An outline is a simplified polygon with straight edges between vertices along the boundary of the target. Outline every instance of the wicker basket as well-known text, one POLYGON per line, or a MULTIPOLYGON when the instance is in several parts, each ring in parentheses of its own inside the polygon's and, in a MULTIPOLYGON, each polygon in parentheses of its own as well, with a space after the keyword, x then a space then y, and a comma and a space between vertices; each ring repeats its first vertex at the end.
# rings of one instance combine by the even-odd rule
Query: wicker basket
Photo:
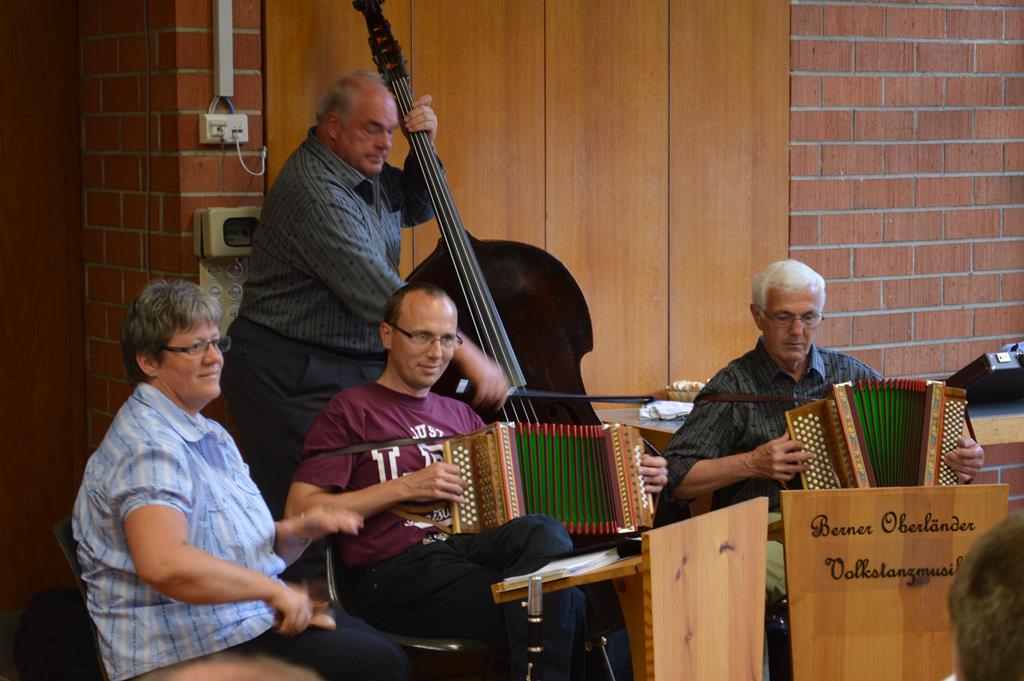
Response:
POLYGON ((704 382, 693 380, 677 380, 665 386, 665 391, 668 399, 673 401, 684 402, 693 402, 698 394, 705 386, 704 382))

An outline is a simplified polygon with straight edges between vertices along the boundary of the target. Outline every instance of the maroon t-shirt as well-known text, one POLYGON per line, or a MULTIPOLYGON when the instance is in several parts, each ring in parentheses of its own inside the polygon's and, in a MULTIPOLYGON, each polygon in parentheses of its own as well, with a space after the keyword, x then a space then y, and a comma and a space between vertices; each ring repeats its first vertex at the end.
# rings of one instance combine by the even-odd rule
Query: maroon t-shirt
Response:
MULTIPOLYGON (((375 383, 369 383, 339 392, 316 417, 306 437, 302 460, 292 480, 347 491, 363 489, 421 469, 441 459, 442 444, 388 447, 357 454, 309 458, 310 454, 362 444, 408 438, 449 437, 474 431, 483 425, 479 416, 466 405, 456 400, 432 394, 419 398, 396 392, 375 383)), ((344 564, 350 567, 367 568, 403 552, 436 533, 438 529, 427 523, 413 523, 386 511, 365 519, 363 528, 357 536, 339 535, 339 546, 344 564)), ((446 506, 434 512, 431 519, 442 524, 450 524, 450 509, 446 506)))

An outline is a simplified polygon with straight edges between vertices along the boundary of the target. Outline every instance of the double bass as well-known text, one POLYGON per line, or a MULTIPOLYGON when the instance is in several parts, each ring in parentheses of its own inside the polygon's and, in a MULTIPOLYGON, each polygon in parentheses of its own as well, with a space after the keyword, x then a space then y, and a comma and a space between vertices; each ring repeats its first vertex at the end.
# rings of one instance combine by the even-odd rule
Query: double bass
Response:
MULTIPOLYGON (((509 398, 500 412, 481 411, 484 422, 509 421, 594 425, 601 423, 589 401, 636 401, 627 397, 587 398, 580 371, 581 359, 594 345, 588 305, 576 281, 562 263, 541 248, 518 242, 477 240, 466 230, 447 185, 436 150, 425 131, 409 134, 410 144, 424 175, 441 234, 437 248, 410 274, 409 281, 430 281, 447 291, 457 306, 462 332, 476 342, 501 368, 510 386, 509 398), (502 282, 492 290, 487 282, 502 282)), ((384 0, 353 0, 354 8, 365 16, 373 61, 395 98, 402 116, 408 115, 414 101, 405 60, 380 7, 384 0)), ((435 387, 436 392, 465 399, 463 378, 453 363, 435 387)))
MULTIPOLYGON (((409 275, 409 281, 426 280, 446 290, 457 306, 462 332, 473 339, 500 366, 510 386, 509 398, 499 412, 478 410, 484 422, 505 421, 583 425, 597 425, 601 423, 590 401, 645 402, 653 398, 587 396, 580 371, 582 357, 593 348, 592 324, 585 297, 567 268, 550 253, 528 244, 506 241, 481 241, 471 236, 464 226, 442 172, 440 161, 426 132, 409 134, 410 145, 422 169, 441 234, 437 248, 409 275), (502 282, 492 290, 487 282, 502 282)), ((403 117, 410 112, 414 101, 405 60, 380 7, 382 0, 353 0, 353 6, 365 16, 373 61, 394 96, 403 117)), ((624 626, 610 583, 594 586, 594 598, 602 604, 592 624, 594 631, 624 626)), ((459 389, 463 378, 451 363, 434 390, 447 396, 464 397, 459 389)), ((575 544, 594 542, 596 538, 575 537, 575 544)), ((670 504, 656 504, 657 511, 676 508, 670 504)), ((665 523, 677 518, 660 516, 665 523)), ((648 443, 647 451, 657 454, 648 443)))

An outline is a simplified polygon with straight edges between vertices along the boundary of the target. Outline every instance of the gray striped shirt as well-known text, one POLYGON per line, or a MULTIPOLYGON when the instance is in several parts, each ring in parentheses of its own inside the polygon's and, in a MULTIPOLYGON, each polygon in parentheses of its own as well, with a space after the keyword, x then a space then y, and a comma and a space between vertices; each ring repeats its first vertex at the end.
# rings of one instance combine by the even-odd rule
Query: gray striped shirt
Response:
MULTIPOLYGON (((786 432, 785 412, 799 405, 795 403, 698 401, 680 429, 675 434, 664 452, 669 468, 669 489, 675 489, 697 462, 749 451, 786 432)), ((718 372, 705 387, 701 394, 755 394, 820 399, 834 383, 882 377, 876 371, 859 360, 841 353, 811 346, 808 366, 798 383, 780 370, 766 350, 762 337, 753 349, 718 372)), ((716 509, 761 496, 768 496, 770 509, 778 510, 780 485, 773 480, 751 478, 715 491, 711 508, 716 509)))
POLYGON ((259 228, 255 231, 248 279, 239 315, 288 338, 336 350, 356 352, 381 352, 378 328, 385 301, 403 283, 398 273, 402 228, 424 222, 434 215, 418 161, 410 154, 403 172, 387 164, 377 178, 368 179, 321 143, 311 128, 304 143, 292 154, 266 197, 259 228), (374 205, 368 205, 355 188, 365 181, 374 192, 374 205))

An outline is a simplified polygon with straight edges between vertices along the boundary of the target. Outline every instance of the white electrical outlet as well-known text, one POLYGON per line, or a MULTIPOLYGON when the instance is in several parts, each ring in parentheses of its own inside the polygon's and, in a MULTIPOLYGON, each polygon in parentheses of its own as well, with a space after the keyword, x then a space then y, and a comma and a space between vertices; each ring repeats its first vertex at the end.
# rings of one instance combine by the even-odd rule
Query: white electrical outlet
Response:
POLYGON ((247 115, 243 114, 204 114, 199 117, 200 144, 234 144, 235 142, 244 143, 248 142, 249 138, 247 115))

